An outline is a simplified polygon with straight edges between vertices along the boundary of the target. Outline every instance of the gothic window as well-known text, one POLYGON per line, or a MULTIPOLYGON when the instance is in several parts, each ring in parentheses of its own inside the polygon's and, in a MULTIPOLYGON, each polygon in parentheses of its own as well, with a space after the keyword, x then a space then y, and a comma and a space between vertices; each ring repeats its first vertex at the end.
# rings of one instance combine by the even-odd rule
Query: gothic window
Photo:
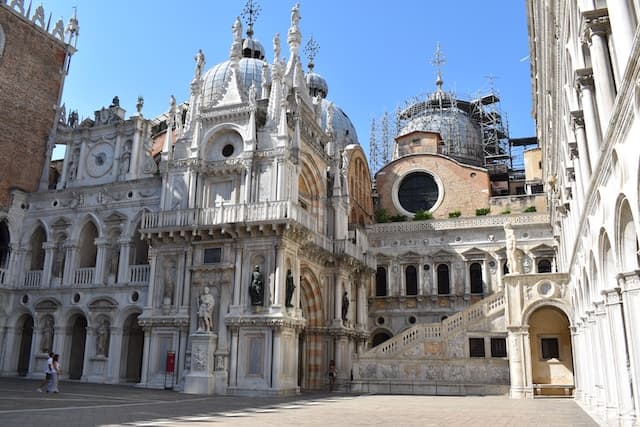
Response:
POLYGON ((417 295, 417 271, 415 266, 407 266, 405 270, 405 277, 406 295, 410 296, 417 295))
POLYGON ((503 275, 505 275, 509 274, 509 270, 507 262, 505 261, 503 264, 503 275))
POLYGON ((484 338, 469 338, 469 353, 470 357, 477 357, 481 358, 485 357, 484 338))
POLYGON ((449 266, 446 264, 440 264, 437 268, 438 294, 442 295, 446 295, 450 294, 450 287, 449 266))
POLYGON ((538 262, 537 267, 537 272, 540 273, 551 273, 552 271, 552 266, 550 261, 546 259, 543 259, 538 262))
POLYGON ((33 271, 43 270, 45 253, 43 245, 46 240, 46 236, 43 228, 40 225, 36 230, 32 236, 30 243, 30 265, 29 269, 33 271))
POLYGON ((438 186, 432 174, 424 172, 414 172, 407 175, 402 181, 398 190, 398 200, 403 209, 411 213, 415 213, 420 210, 429 211, 436 203, 439 196, 439 191, 438 186))
POLYGON ((387 296, 387 273, 385 267, 378 267, 376 273, 376 296, 387 296))
POLYGON ((476 262, 471 264, 469 268, 470 278, 470 290, 472 294, 482 294, 483 292, 482 268, 481 264, 476 262))
POLYGON ((0 221, 0 268, 4 269, 8 267, 10 248, 10 235, 7 223, 6 221, 0 221))

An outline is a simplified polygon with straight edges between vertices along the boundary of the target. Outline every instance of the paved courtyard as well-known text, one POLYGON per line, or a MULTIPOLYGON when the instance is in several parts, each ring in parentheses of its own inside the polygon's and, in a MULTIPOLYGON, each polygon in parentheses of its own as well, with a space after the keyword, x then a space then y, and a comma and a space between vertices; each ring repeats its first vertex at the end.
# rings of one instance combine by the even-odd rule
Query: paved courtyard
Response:
POLYGON ((59 394, 36 393, 37 381, 14 378, 0 378, 0 425, 4 427, 15 426, 86 426, 109 425, 142 426, 202 426, 210 424, 216 426, 419 426, 519 426, 594 426, 598 425, 573 401, 566 399, 513 400, 503 397, 448 397, 324 394, 303 394, 299 396, 262 398, 193 396, 170 391, 141 389, 126 386, 89 384, 74 382, 61 382, 59 394))

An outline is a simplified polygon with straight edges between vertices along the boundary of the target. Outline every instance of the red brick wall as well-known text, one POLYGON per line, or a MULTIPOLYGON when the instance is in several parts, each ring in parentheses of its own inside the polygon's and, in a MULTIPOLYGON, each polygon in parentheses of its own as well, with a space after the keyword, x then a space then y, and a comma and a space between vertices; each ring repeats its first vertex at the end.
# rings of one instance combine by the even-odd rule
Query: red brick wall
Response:
POLYGON ((63 80, 62 68, 65 56, 64 46, 31 23, 4 7, 0 5, 0 23, 5 35, 5 47, 0 62, 0 208, 7 208, 10 202, 10 189, 17 188, 27 191, 36 191, 45 159, 46 144, 55 116, 55 106, 58 100, 60 86, 63 80))

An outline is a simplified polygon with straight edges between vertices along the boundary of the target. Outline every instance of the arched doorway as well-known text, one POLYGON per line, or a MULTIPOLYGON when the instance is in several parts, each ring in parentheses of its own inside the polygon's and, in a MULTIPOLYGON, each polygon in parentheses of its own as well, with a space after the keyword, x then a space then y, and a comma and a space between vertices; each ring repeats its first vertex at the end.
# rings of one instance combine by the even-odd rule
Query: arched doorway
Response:
POLYGON ((32 342, 34 327, 34 321, 32 315, 24 314, 19 320, 17 324, 17 333, 20 337, 20 343, 18 359, 18 375, 22 376, 26 376, 29 372, 31 353, 32 342))
POLYGON ((144 337, 144 333, 142 329, 138 324, 138 319, 139 313, 134 313, 127 318, 124 324, 122 349, 121 370, 121 380, 127 382, 140 382, 142 365, 144 337))
POLYGON ((573 388, 574 382, 571 340, 569 319, 564 312, 555 307, 546 305, 536 309, 529 318, 529 334, 531 354, 531 376, 534 389, 539 394, 545 394, 550 395, 555 394, 562 395, 566 394, 567 390, 573 388))
POLYGON ((79 315, 74 318, 72 329, 71 345, 69 359, 69 379, 81 379, 83 372, 83 367, 85 350, 86 338, 87 321, 85 317, 81 315, 79 315))
POLYGON ((301 331, 298 346, 298 360, 299 366, 298 383, 302 389, 323 389, 326 375, 330 351, 325 335, 321 332, 324 317, 322 309, 323 305, 322 297, 318 291, 318 280, 308 269, 300 280, 300 303, 303 316, 306 320, 306 329, 301 331))
POLYGON ((392 338, 392 335, 384 331, 382 331, 374 334, 372 340, 372 347, 375 347, 392 338))

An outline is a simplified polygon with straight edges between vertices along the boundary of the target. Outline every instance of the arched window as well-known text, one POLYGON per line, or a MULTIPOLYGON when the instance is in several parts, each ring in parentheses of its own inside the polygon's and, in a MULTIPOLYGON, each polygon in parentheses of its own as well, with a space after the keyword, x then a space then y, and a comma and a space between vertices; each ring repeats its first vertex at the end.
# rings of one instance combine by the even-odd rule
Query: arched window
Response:
POLYGON ((442 295, 446 295, 450 294, 450 283, 449 270, 449 266, 445 264, 440 264, 437 268, 438 293, 438 294, 442 295))
POLYGON ((378 267, 376 273, 376 296, 387 296, 387 275, 385 267, 378 267))
POLYGON ((417 271, 415 266, 407 266, 405 270, 405 277, 406 295, 410 296, 418 294, 417 279, 417 271))
POLYGON ((540 273, 551 273, 552 271, 552 266, 550 261, 546 259, 543 259, 538 262, 537 267, 537 272, 540 273))
POLYGON ((506 260, 503 264, 503 275, 505 275, 509 274, 508 262, 507 264, 506 260))
POLYGON ((483 289, 482 268, 481 264, 476 262, 471 264, 469 268, 470 278, 470 290, 472 294, 483 294, 483 289))

